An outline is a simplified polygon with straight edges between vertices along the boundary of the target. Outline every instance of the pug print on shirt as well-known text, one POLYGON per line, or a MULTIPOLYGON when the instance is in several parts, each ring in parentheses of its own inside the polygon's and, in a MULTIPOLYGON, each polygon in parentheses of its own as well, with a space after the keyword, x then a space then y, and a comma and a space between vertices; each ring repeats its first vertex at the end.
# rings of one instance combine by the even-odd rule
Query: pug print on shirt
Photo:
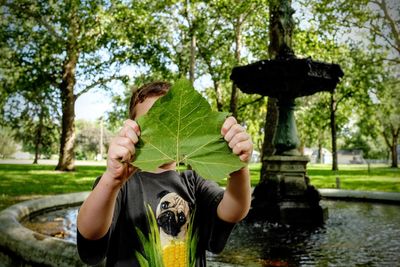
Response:
MULTIPOLYGON (((198 237, 197 232, 193 232, 193 221, 192 219, 194 212, 190 204, 175 192, 163 191, 157 195, 159 201, 156 210, 155 216, 150 206, 148 204, 148 218, 150 227, 147 240, 141 240, 144 248, 144 255, 136 253, 138 257, 141 266, 150 266, 179 267, 194 266, 196 259, 195 254, 197 247, 197 243, 198 237), (146 252, 148 247, 152 248, 146 252)), ((139 236, 144 236, 141 231, 137 229, 139 236)))
POLYGON ((158 196, 160 197, 160 201, 157 207, 156 213, 156 217, 157 223, 159 227, 161 243, 162 248, 164 248, 172 242, 184 242, 187 234, 188 226, 190 219, 190 213, 189 204, 181 197, 177 194, 173 192, 163 191, 158 196))

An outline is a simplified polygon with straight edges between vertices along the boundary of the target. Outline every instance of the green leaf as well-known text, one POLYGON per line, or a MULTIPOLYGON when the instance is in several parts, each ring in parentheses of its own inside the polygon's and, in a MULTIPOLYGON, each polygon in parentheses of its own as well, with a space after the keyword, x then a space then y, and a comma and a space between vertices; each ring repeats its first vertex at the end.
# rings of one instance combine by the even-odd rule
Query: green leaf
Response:
POLYGON ((175 161, 178 165, 183 164, 187 166, 190 165, 200 176, 214 180, 226 178, 230 173, 243 167, 244 165, 237 156, 233 154, 227 143, 223 138, 220 132, 223 122, 229 113, 218 112, 212 111, 210 106, 206 100, 194 89, 189 81, 181 79, 172 86, 168 94, 158 99, 147 114, 139 118, 138 123, 141 129, 141 134, 136 153, 137 157, 133 164, 145 171, 153 171, 163 164, 175 161))

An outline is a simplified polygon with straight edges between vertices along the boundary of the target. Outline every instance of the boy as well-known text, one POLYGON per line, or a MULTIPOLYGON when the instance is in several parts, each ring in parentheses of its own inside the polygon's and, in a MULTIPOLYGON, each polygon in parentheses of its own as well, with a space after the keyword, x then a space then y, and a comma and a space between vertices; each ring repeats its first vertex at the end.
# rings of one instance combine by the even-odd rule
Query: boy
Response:
MULTIPOLYGON (((156 100, 168 92, 170 85, 164 82, 155 82, 143 86, 133 93, 130 104, 130 120, 127 120, 117 136, 112 140, 109 148, 106 171, 96 182, 93 190, 81 207, 77 218, 78 238, 78 250, 82 260, 89 264, 97 264, 107 257, 107 266, 139 266, 144 260, 153 267, 151 258, 158 255, 151 255, 146 251, 142 235, 154 236, 154 224, 160 240, 162 251, 162 258, 165 266, 180 266, 177 261, 186 266, 206 266, 205 250, 217 253, 221 252, 235 223, 244 218, 248 213, 251 195, 250 190, 249 172, 247 166, 230 174, 225 192, 215 183, 204 179, 192 171, 176 172, 175 161, 161 166, 154 172, 143 172, 134 168, 130 163, 135 158, 135 146, 140 136, 140 128, 134 120, 147 113, 156 100), (170 248, 182 245, 183 261, 170 248), (192 258, 188 257, 187 245, 191 248, 194 254, 192 258)), ((250 159, 253 147, 250 137, 233 117, 228 117, 223 124, 221 134, 228 143, 234 153, 238 155, 242 161, 247 163, 250 159)))

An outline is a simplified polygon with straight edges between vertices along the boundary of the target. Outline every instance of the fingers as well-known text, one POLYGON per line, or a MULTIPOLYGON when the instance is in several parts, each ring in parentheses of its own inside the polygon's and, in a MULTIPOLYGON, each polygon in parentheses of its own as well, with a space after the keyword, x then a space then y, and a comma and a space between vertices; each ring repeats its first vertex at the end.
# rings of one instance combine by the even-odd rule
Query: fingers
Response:
POLYGON ((109 157, 112 159, 117 160, 121 162, 130 162, 133 160, 135 153, 135 145, 139 140, 140 130, 139 126, 135 121, 131 120, 126 120, 118 135, 113 139, 110 145, 109 152, 109 157))
POLYGON ((225 134, 223 134, 225 140, 229 143, 233 138, 235 136, 240 133, 246 132, 245 131, 245 129, 239 124, 235 121, 237 120, 232 117, 229 117, 229 118, 225 120, 224 124, 221 130, 221 132, 225 132, 225 134), (232 118, 233 120, 229 119, 232 118), (225 127, 226 125, 226 129, 225 127))
POLYGON ((247 133, 243 131, 243 132, 240 131, 232 137, 232 139, 228 142, 229 147, 233 149, 235 146, 235 145, 239 143, 250 139, 250 137, 247 133))
POLYGON ((244 162, 249 162, 253 150, 253 146, 250 135, 246 133, 246 131, 244 127, 237 123, 236 119, 233 117, 228 117, 225 121, 221 129, 221 133, 224 137, 224 138, 228 143, 229 147, 231 148, 233 153, 239 156, 240 160, 244 162))
POLYGON ((108 151, 107 168, 106 172, 114 179, 124 182, 136 169, 131 163, 134 159, 135 155, 135 144, 139 141, 140 131, 140 127, 135 121, 131 120, 126 120, 123 126, 116 137, 114 137, 110 144, 109 150, 108 151))
POLYGON ((131 120, 126 120, 123 127, 122 128, 119 133, 119 136, 124 137, 131 139, 132 143, 135 144, 138 142, 138 136, 140 136, 140 130, 139 126, 135 121, 131 120))
POLYGON ((229 130, 233 125, 237 124, 237 120, 233 117, 231 116, 227 118, 224 122, 221 129, 221 133, 224 137, 226 135, 229 130))
POLYGON ((134 146, 131 147, 133 147, 133 151, 130 147, 128 148, 127 146, 119 145, 117 142, 109 146, 110 147, 108 153, 110 159, 112 160, 116 160, 122 162, 130 162, 133 157, 134 153, 134 146))

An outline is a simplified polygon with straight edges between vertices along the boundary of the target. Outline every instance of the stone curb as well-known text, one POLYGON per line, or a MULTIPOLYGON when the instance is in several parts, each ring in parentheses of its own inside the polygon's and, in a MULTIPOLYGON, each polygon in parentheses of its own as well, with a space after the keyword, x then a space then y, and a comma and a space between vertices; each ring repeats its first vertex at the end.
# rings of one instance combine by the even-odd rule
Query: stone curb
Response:
POLYGON ((4 210, 0 214, 0 247, 23 259, 29 264, 51 266, 85 266, 80 260, 74 243, 60 239, 44 235, 31 231, 20 224, 21 219, 35 212, 56 207, 79 205, 88 196, 88 192, 75 193, 59 195, 18 203, 4 210))
POLYGON ((362 200, 366 201, 387 202, 400 203, 400 193, 392 192, 365 191, 348 190, 334 189, 318 189, 323 198, 346 199, 362 200))
MULTIPOLYGON (((28 215, 40 211, 56 207, 80 205, 88 195, 89 192, 76 193, 59 195, 18 203, 0 212, 0 247, 23 259, 29 264, 35 265, 56 266, 86 266, 80 260, 74 243, 60 239, 47 236, 31 231, 20 224, 21 220, 28 215)), ((348 199, 382 202, 395 202, 400 203, 400 193, 393 193, 365 191, 344 190, 332 189, 318 189, 323 198, 348 199)))

